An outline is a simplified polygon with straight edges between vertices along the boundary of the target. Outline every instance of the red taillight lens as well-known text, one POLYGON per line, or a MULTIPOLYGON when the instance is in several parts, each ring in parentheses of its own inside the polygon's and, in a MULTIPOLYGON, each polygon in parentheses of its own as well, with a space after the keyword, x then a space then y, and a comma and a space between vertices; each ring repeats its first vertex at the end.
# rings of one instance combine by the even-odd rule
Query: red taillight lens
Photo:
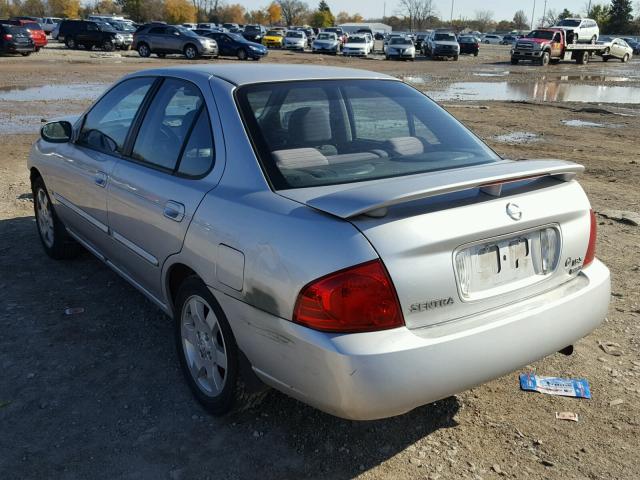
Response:
POLYGON ((595 252, 597 233, 597 222, 595 214, 592 209, 590 212, 590 230, 588 247, 584 258, 583 267, 585 267, 592 263, 595 258, 595 252))
POLYGON ((347 333, 373 331, 395 328, 405 324, 395 290, 387 272, 380 260, 373 260, 326 276, 312 282, 303 288, 299 294, 295 305, 293 318, 294 322, 322 331, 347 333))
POLYGON ((13 35, 11 34, 5 34, 4 37, 6 40, 11 40, 13 37, 13 35))

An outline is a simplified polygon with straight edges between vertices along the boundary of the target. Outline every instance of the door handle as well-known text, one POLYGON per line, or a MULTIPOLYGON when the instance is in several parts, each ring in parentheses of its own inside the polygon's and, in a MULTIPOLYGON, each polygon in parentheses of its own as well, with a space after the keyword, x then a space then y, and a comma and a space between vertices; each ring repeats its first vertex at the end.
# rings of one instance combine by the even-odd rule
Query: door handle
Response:
POLYGON ((171 200, 166 202, 163 213, 163 215, 173 221, 180 222, 184 217, 185 213, 185 209, 184 205, 178 202, 172 201, 171 200))
POLYGON ((101 171, 98 171, 95 175, 94 180, 95 184, 99 186, 104 188, 106 186, 107 180, 107 174, 101 171))

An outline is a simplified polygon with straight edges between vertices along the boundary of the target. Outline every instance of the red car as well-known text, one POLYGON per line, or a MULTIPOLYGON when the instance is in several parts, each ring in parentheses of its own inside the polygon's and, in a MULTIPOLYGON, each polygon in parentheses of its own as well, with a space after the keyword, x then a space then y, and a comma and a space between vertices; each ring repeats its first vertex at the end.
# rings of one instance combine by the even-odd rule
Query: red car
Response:
POLYGON ((5 23, 22 26, 28 30, 33 41, 35 46, 35 51, 37 52, 48 44, 48 42, 46 34, 42 28, 39 23, 31 20, 26 20, 19 19, 15 20, 11 20, 5 23))

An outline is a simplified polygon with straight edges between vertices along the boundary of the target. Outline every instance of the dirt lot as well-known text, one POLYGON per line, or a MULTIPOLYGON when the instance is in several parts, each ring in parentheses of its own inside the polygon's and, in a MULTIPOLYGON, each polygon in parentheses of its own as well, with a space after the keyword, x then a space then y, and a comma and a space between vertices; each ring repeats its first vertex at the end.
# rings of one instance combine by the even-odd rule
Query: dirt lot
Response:
MULTIPOLYGON (((598 256, 612 269, 613 293, 607 322, 578 344, 572 357, 557 354, 529 366, 540 374, 588 378, 594 399, 579 400, 519 391, 517 372, 397 418, 373 422, 350 422, 328 416, 274 391, 258 409, 219 419, 207 415, 192 398, 178 368, 170 322, 153 305, 88 253, 69 263, 48 260, 37 239, 25 161, 40 119, 81 110, 90 103, 84 84, 110 83, 127 72, 159 65, 187 63, 181 59, 139 59, 134 52, 115 56, 53 48, 28 58, 0 57, 0 331, 0 479, 222 478, 585 478, 638 479, 640 439, 640 227, 599 216, 598 256), (31 99, 2 96, 16 87, 63 85, 60 95, 31 99), (609 355, 598 346, 598 341, 619 343, 620 356, 609 355), (579 423, 555 420, 557 410, 579 413, 579 423), (66 307, 83 307, 85 313, 64 316, 66 307), (70 83, 73 95, 64 96, 70 83)), ((564 91, 587 86, 638 87, 640 63, 594 62, 582 68, 568 63, 547 68, 508 65, 508 48, 485 48, 478 58, 464 57, 458 62, 421 61, 402 63, 274 52, 266 61, 356 66, 406 77, 427 91, 443 92, 454 82, 477 82, 521 84, 534 97, 530 102, 444 101, 445 107, 499 152, 508 158, 557 158, 575 160, 588 167, 581 180, 597 212, 609 209, 640 211, 640 121, 638 104, 602 105, 562 102, 564 91), (594 122, 595 126, 565 126, 563 120, 594 122), (521 132, 512 138, 499 135, 521 132), (546 97, 559 102, 539 102, 546 97)), ((638 90, 627 89, 630 102, 638 90)))

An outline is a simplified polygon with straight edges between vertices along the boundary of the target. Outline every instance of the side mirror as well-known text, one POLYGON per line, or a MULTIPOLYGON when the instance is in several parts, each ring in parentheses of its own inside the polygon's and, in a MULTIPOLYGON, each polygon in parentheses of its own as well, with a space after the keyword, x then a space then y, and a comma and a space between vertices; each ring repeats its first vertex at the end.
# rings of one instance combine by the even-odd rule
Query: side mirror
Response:
POLYGON ((43 140, 52 143, 68 143, 71 139, 73 130, 70 122, 66 121, 59 121, 55 122, 50 122, 44 125, 41 129, 41 136, 43 140))

